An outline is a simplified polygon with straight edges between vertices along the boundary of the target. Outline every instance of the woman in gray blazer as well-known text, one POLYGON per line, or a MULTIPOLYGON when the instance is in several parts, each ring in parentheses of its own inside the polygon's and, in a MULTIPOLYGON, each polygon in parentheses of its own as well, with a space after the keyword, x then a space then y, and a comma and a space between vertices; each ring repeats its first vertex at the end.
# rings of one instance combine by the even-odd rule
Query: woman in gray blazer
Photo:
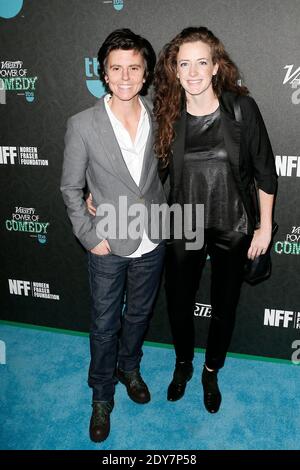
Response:
POLYGON ((150 392, 140 373, 143 340, 148 326, 163 264, 165 247, 157 228, 158 221, 152 215, 150 208, 153 203, 160 204, 165 202, 165 196, 157 171, 157 162, 153 149, 152 115, 148 102, 139 96, 147 87, 151 79, 155 63, 155 54, 149 42, 126 28, 110 33, 100 48, 98 55, 101 79, 108 92, 93 107, 83 111, 69 119, 65 140, 65 149, 61 189, 74 232, 87 251, 92 303, 90 341, 91 357, 88 382, 93 391, 92 412, 89 431, 91 440, 101 443, 110 433, 110 414, 113 408, 115 387, 118 380, 125 385, 130 398, 137 403, 144 404, 150 401, 150 392), (84 189, 87 184, 98 212, 95 217, 88 212, 84 198, 84 189), (127 302, 123 306, 125 290, 127 302))

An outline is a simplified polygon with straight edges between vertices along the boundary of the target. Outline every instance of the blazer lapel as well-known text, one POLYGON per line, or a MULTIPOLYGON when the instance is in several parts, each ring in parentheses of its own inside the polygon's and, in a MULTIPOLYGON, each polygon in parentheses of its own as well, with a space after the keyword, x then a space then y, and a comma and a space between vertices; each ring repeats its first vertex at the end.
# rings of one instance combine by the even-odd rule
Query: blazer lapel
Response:
POLYGON ((150 169, 153 163, 155 163, 154 159, 155 157, 153 151, 153 145, 154 141, 153 137, 154 133, 154 119, 153 114, 151 110, 143 98, 141 98, 142 101, 148 115, 150 129, 149 130, 149 134, 147 140, 144 154, 142 170, 139 185, 141 192, 145 186, 147 181, 150 174, 150 169))
POLYGON ((103 148, 110 163, 114 171, 126 186, 131 190, 140 195, 140 191, 130 173, 124 160, 122 153, 115 135, 108 115, 106 111, 103 97, 95 104, 94 121, 94 128, 101 144, 101 149, 103 148))

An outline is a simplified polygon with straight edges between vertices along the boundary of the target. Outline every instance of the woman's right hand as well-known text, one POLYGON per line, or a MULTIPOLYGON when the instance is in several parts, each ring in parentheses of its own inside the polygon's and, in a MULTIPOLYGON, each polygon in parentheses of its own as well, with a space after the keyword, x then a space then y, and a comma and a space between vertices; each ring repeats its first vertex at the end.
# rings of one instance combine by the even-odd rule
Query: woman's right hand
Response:
POLYGON ((92 216, 96 216, 96 209, 93 204, 92 201, 92 195, 90 192, 89 195, 86 200, 86 204, 88 211, 92 216))
MULTIPOLYGON (((110 253, 111 251, 108 241, 104 239, 96 246, 90 250, 90 252, 99 256, 106 255, 110 253)), ((92 195, 90 192, 89 195, 87 199, 86 198, 86 203, 88 211, 91 215, 96 216, 96 209, 93 204, 92 201, 92 195)))
POLYGON ((97 246, 90 250, 91 253, 98 255, 106 255, 110 253, 111 251, 108 241, 104 239, 104 240, 101 241, 97 246))

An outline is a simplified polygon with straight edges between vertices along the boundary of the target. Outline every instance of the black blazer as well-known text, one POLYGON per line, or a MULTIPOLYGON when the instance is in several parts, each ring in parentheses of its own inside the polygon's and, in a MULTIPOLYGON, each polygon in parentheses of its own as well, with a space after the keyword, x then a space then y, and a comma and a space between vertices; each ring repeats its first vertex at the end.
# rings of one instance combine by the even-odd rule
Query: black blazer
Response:
MULTIPOLYGON (((220 99, 221 120, 225 144, 228 154, 232 171, 239 192, 248 216, 249 224, 249 233, 259 226, 259 211, 256 190, 256 186, 268 194, 275 194, 277 187, 277 178, 274 155, 262 116, 254 99, 248 96, 241 96, 231 92, 224 92, 220 99), (236 120, 234 111, 235 103, 238 103, 241 113, 241 121, 236 120)), ((180 116, 174 124, 175 138, 172 147, 172 153, 168 167, 160 171, 161 178, 164 182, 169 174, 170 188, 168 202, 172 204, 178 202, 178 197, 182 174, 185 140, 186 118, 186 107, 184 103, 180 116)))

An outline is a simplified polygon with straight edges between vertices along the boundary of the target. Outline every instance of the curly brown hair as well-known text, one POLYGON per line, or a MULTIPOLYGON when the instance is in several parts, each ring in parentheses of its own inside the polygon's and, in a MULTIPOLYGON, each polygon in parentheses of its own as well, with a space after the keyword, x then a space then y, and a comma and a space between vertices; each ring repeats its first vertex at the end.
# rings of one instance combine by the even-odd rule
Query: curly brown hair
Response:
POLYGON ((155 151, 163 166, 165 166, 169 163, 171 145, 175 135, 173 128, 173 124, 180 115, 182 102, 185 96, 184 91, 177 77, 177 56, 180 46, 185 43, 200 41, 210 46, 212 55, 213 64, 218 63, 219 66, 216 78, 212 82, 213 90, 217 97, 220 97, 223 91, 232 91, 242 95, 248 94, 248 88, 237 83, 240 79, 240 74, 238 69, 227 53, 221 41, 209 30, 205 27, 189 27, 182 30, 177 36, 164 46, 159 56, 155 70, 154 83, 155 96, 154 99, 154 112, 158 125, 155 141, 155 151))

